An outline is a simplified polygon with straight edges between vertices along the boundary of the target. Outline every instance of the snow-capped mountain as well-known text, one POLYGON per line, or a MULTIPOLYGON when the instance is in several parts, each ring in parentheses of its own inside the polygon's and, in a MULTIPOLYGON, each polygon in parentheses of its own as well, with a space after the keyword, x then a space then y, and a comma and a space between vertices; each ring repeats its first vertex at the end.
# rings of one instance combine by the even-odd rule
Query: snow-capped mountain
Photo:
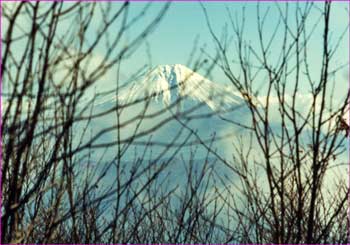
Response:
MULTIPOLYGON (((242 147, 247 147, 256 141, 250 141, 249 131, 235 124, 248 125, 252 120, 245 101, 232 86, 228 86, 212 81, 184 66, 178 65, 162 65, 148 71, 119 90, 118 102, 115 97, 105 97, 104 100, 99 100, 93 114, 103 115, 93 119, 90 124, 91 134, 100 136, 92 144, 104 146, 94 150, 93 159, 97 162, 101 159, 106 162, 111 161, 116 157, 117 136, 120 141, 119 145, 123 153, 122 159, 127 169, 132 167, 132 162, 139 161, 149 161, 157 164, 173 158, 165 174, 171 173, 174 183, 179 183, 186 174, 181 163, 192 161, 198 167, 203 166, 207 155, 212 159, 212 166, 218 173, 232 173, 220 159, 224 159, 234 164, 232 154, 236 149, 233 143, 242 144, 242 147), (123 108, 118 116, 119 127, 117 127, 116 102, 120 103, 123 108), (212 149, 209 155, 208 148, 212 149)), ((272 114, 270 123, 272 130, 278 131, 280 126, 278 114, 279 104, 278 97, 270 100, 271 107, 269 112, 272 114)), ((303 107, 308 108, 308 97, 300 95, 298 102, 302 112, 303 107)), ((258 146, 257 149, 249 150, 250 154, 259 157, 260 151, 258 146)), ((265 98, 256 96, 254 100, 259 101, 262 109, 265 98)), ((110 171, 111 179, 116 171, 110 171)), ((85 128, 80 126, 76 130, 82 130, 85 128)), ((286 96, 287 104, 291 97, 286 96)), ((88 134, 86 140, 89 141, 88 134)))
MULTIPOLYGON (((225 121, 221 117, 232 119, 238 122, 245 120, 246 113, 243 100, 233 88, 210 80, 183 65, 176 64, 174 65, 161 65, 149 70, 127 85, 119 90, 118 103, 124 107, 119 116, 120 130, 116 126, 116 113, 110 113, 92 120, 91 127, 94 135, 103 132, 94 145, 113 145, 108 149, 104 148, 94 151, 94 160, 102 159, 108 161, 116 157, 116 149, 115 144, 118 133, 123 153, 122 161, 128 171, 132 168, 135 159, 142 159, 146 165, 148 161, 158 164, 172 159, 166 170, 158 178, 163 181, 169 174, 172 186, 185 181, 186 173, 183 161, 193 163, 193 168, 198 170, 209 161, 209 168, 215 168, 216 172, 231 173, 224 164, 218 163, 215 154, 219 154, 221 158, 230 159, 232 152, 232 141, 242 133, 242 129, 225 121), (207 146, 213 151, 209 154, 207 146), (108 133, 105 129, 109 129, 108 133)), ((116 96, 111 96, 98 101, 95 114, 115 108, 116 102, 116 96)), ((107 173, 109 179, 114 179, 115 170, 107 173)))
MULTIPOLYGON (((233 88, 210 80, 183 65, 177 64, 174 65, 160 65, 146 72, 119 90, 118 103, 124 106, 119 119, 120 124, 123 125, 119 132, 113 131, 104 132, 99 138, 98 143, 107 144, 116 140, 116 135, 119 134, 121 140, 126 143, 132 141, 134 151, 131 155, 143 152, 142 148, 146 141, 153 145, 152 150, 153 154, 160 152, 171 142, 175 145, 180 145, 191 131, 196 132, 187 142, 194 142, 193 146, 198 148, 200 139, 208 143, 214 137, 227 139, 227 135, 233 136, 242 129, 222 120, 224 116, 237 122, 242 121, 247 114, 245 109, 243 100, 233 88)), ((113 128, 116 123, 116 113, 110 113, 92 121, 92 128, 95 133, 106 128, 113 128)), ((112 96, 99 100, 95 109, 96 113, 103 111, 108 111, 116 106, 116 97, 112 96)), ((191 148, 191 144, 187 144, 181 152, 182 153, 191 148)), ((217 145, 217 148, 224 152, 224 146, 217 145)), ((199 153, 198 157, 203 158, 199 153)))
MULTIPOLYGON (((216 111, 229 108, 236 105, 240 104, 242 101, 241 95, 232 89, 232 86, 227 86, 213 82, 183 65, 179 64, 172 65, 160 65, 149 71, 138 79, 131 83, 120 91, 119 96, 119 103, 124 104, 130 103, 148 97, 156 101, 161 101, 165 106, 169 106, 173 102, 180 98, 192 102, 205 103, 212 111, 216 111)), ((109 102, 110 98, 109 98, 101 103, 109 102)))

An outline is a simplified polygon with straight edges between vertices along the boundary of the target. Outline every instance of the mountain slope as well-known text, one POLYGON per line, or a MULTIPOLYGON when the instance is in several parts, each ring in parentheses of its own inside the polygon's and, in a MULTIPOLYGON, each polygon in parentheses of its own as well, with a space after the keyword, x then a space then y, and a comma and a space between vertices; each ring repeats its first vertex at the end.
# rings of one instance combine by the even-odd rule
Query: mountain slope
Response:
POLYGON ((173 65, 159 65, 147 73, 141 78, 131 83, 125 88, 120 91, 119 96, 119 100, 121 104, 131 103, 151 95, 155 101, 160 101, 167 106, 179 98, 185 98, 194 102, 204 103, 213 111, 215 111, 227 108, 240 104, 242 100, 238 93, 233 90, 231 86, 226 86, 213 82, 183 65, 179 64, 173 65))
MULTIPOLYGON (((226 86, 213 82, 199 74, 182 65, 166 65, 158 66, 137 79, 119 91, 118 101, 120 105, 133 104, 122 109, 118 122, 122 125, 119 132, 116 128, 108 132, 104 131, 105 128, 113 128, 116 124, 116 113, 111 113, 92 121, 92 128, 94 132, 102 131, 106 132, 99 138, 98 143, 106 143, 115 141, 118 133, 122 142, 127 142, 132 139, 136 153, 142 153, 144 146, 139 142, 148 142, 153 145, 152 150, 154 154, 163 150, 171 141, 175 145, 181 144, 192 129, 203 140, 210 141, 213 137, 217 138, 224 137, 230 134, 232 138, 240 129, 222 120, 219 116, 223 116, 238 121, 244 120, 246 113, 243 100, 230 86, 226 86), (132 102, 139 101, 148 96, 151 96, 145 112, 145 102, 132 104, 132 102), (189 128, 184 128, 184 124, 189 128)), ((115 107, 115 97, 106 97, 104 101, 100 101, 94 109, 96 113, 109 110, 115 107)), ((200 146, 197 136, 192 135, 188 142, 195 142, 194 147, 200 146)), ((218 149, 224 150, 224 146, 216 144, 218 149)), ((204 157, 200 153, 198 157, 204 157)), ((203 152, 207 151, 202 147, 203 152)))

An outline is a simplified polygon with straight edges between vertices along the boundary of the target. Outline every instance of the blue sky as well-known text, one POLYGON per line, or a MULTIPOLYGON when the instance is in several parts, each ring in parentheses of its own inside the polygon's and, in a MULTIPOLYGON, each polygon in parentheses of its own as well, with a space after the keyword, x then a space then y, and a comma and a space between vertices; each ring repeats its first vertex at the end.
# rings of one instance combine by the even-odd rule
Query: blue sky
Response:
MULTIPOLYGON (((199 2, 173 2, 169 10, 156 29, 145 41, 143 45, 138 49, 136 53, 123 63, 122 68, 122 72, 126 77, 140 67, 148 63, 147 53, 147 49, 150 49, 152 66, 163 64, 187 64, 191 52, 196 39, 198 42, 198 47, 203 48, 206 52, 215 55, 215 46, 205 21, 204 14, 199 2)), ((233 33, 229 21, 227 9, 229 9, 232 15, 240 19, 244 8, 245 14, 245 20, 244 37, 247 42, 251 42, 253 46, 258 45, 257 18, 257 2, 202 2, 208 12, 211 24, 215 32, 219 36, 222 34, 224 25, 228 24, 228 35, 232 37, 233 33)), ((322 45, 322 25, 319 19, 321 14, 319 9, 323 9, 323 3, 313 3, 317 6, 310 12, 309 21, 307 28, 311 29, 314 24, 318 25, 315 33, 311 39, 308 48, 308 55, 310 59, 310 68, 316 79, 319 75, 321 65, 322 45)), ((332 6, 331 25, 331 39, 335 44, 335 40, 346 30, 349 20, 348 3, 340 2, 334 2, 332 6)), ((279 14, 277 4, 283 9, 287 3, 264 2, 259 4, 262 11, 269 9, 264 30, 267 39, 273 31, 277 23, 279 14)), ((126 44, 138 33, 145 27, 145 24, 152 20, 164 4, 163 2, 154 2, 149 9, 145 18, 127 32, 124 41, 126 44)), ((349 51, 349 35, 347 31, 344 37, 337 52, 334 56, 334 66, 348 63, 349 51)), ((348 87, 348 66, 347 66, 334 78, 340 86, 336 86, 337 94, 344 94, 344 88, 348 87)), ((147 3, 143 2, 131 2, 130 11, 130 19, 142 10, 147 3)), ((273 46, 272 52, 276 51, 271 57, 278 54, 280 50, 282 31, 277 35, 276 42, 273 46)), ((214 71, 212 79, 216 82, 228 82, 222 72, 214 71)), ((294 2, 289 2, 290 14, 288 15, 291 21, 295 20, 294 10, 298 4, 294 2)), ((233 60, 237 57, 234 46, 235 45, 231 45, 230 56, 233 60)), ((120 3, 113 3, 112 6, 116 8, 119 7, 120 3)), ((298 3, 302 7, 306 3, 298 3)), ((199 55, 201 51, 197 50, 196 54, 199 55)))
MULTIPOLYGON (((203 12, 199 2, 173 2, 169 10, 156 30, 148 40, 151 45, 154 58, 156 63, 184 63, 187 59, 195 38, 199 35, 201 43, 211 44, 211 37, 205 21, 203 12), (166 56, 163 55, 166 51, 166 56)), ((246 3, 236 2, 202 2, 208 11, 211 23, 217 33, 221 31, 224 25, 229 22, 226 7, 234 14, 241 15, 243 7, 245 8, 246 18, 246 32, 251 40, 255 38, 257 23, 256 11, 257 3, 251 2, 246 3)), ((346 27, 348 20, 348 14, 347 12, 348 4, 343 2, 335 2, 332 6, 332 11, 331 22, 334 32, 341 31, 346 27)), ((267 21, 265 31, 271 31, 276 23, 278 15, 275 3, 264 2, 259 4, 262 10, 270 7, 270 12, 267 21)), ((142 2, 131 2, 130 15, 137 13, 146 5, 142 2)), ((155 2, 149 10, 149 13, 146 19, 154 15, 164 3, 159 2, 155 2)), ((131 30, 136 32, 144 26, 144 21, 131 30)), ((319 16, 318 12, 313 10, 311 17, 319 16)), ((288 3, 291 9, 297 5, 294 3, 288 3)), ((315 3, 318 7, 322 8, 323 3, 315 3)), ((284 2, 279 5, 284 7, 284 2)), ((133 33, 128 32, 132 36, 133 33)))
MULTIPOLYGON (((174 64, 178 63, 186 65, 195 41, 198 40, 198 47, 202 48, 207 52, 211 54, 215 54, 215 46, 205 21, 204 14, 199 2, 194 1, 192 2, 173 2, 169 10, 156 29, 145 41, 139 48, 136 53, 122 64, 122 72, 125 77, 132 73, 140 67, 148 63, 147 54, 147 49, 150 49, 152 66, 163 64, 174 64)), ((211 24, 216 34, 220 36, 224 27, 229 21, 226 7, 231 11, 232 15, 239 19, 243 12, 243 8, 245 8, 245 40, 252 43, 253 46, 258 44, 257 39, 257 2, 202 2, 208 12, 211 24)), ((331 39, 335 41, 346 28, 349 22, 348 3, 344 2, 333 2, 332 8, 331 25, 331 39)), ((147 13, 145 18, 135 24, 134 27, 128 30, 120 46, 127 45, 129 41, 133 39, 137 33, 140 33, 148 22, 151 21, 165 3, 163 2, 153 2, 147 13)), ((319 72, 320 68, 322 43, 321 41, 322 35, 320 31, 323 25, 319 25, 319 28, 311 40, 308 50, 311 62, 310 67, 314 70, 315 74, 319 72)), ((271 2, 261 2, 260 6, 262 10, 270 9, 264 29, 264 35, 269 36, 273 31, 278 19, 277 3, 271 2)), ((334 65, 340 65, 348 62, 349 52, 349 35, 347 33, 339 49, 334 58, 334 65)), ((130 2, 129 20, 141 11, 148 2, 130 2)), ((344 91, 344 86, 347 86, 348 72, 348 66, 339 75, 336 79, 342 85, 338 87, 339 92, 344 91)), ((309 29, 318 20, 320 13, 316 7, 310 14, 310 22, 309 29)), ((216 82, 228 82, 223 74, 219 72, 214 72, 212 79, 216 82)), ((103 42, 95 54, 95 56, 102 56, 105 52, 105 47, 103 42)), ((235 59, 237 56, 233 44, 229 50, 230 58, 235 59)), ((62 26, 62 34, 65 35, 64 26, 68 26, 72 24, 72 20, 68 20, 62 26)), ((278 53, 280 47, 278 45, 279 39, 277 34, 276 45, 273 50, 278 53)), ((119 8, 121 4, 120 2, 112 2, 111 8, 119 8)), ((291 10, 298 5, 294 2, 288 2, 291 10)), ((112 81, 115 78, 113 70, 107 79, 112 81)), ((95 25, 97 29, 101 19, 97 16, 95 25)), ((229 25, 228 32, 229 37, 233 35, 233 32, 229 25)), ((23 28, 26 29, 26 25, 31 22, 23 20, 23 28)), ((322 8, 323 3, 314 3, 318 8, 322 8)), ((278 3, 283 9, 286 3, 278 3)), ((112 29, 118 30, 118 22, 112 29)), ((290 18, 293 19, 293 11, 290 11, 290 18)), ((91 38, 93 39, 94 33, 92 29, 91 38)), ((200 50, 197 50, 196 55, 200 55, 200 50)), ((6 23, 3 23, 3 28, 6 29, 6 23)), ((302 6, 306 3, 298 3, 302 6)), ((73 3, 65 3, 68 5, 73 3)))

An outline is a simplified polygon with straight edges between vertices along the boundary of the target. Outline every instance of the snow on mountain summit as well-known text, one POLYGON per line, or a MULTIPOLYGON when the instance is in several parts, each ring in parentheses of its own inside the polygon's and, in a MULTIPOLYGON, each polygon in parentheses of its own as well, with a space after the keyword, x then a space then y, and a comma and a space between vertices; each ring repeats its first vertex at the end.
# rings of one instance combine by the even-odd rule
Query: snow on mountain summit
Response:
POLYGON ((143 77, 131 83, 125 88, 120 91, 119 100, 122 103, 127 103, 141 99, 147 96, 152 96, 157 102, 161 99, 164 104, 167 105, 176 100, 179 96, 196 102, 205 103, 213 110, 215 111, 224 107, 228 107, 239 104, 242 99, 231 87, 212 82, 201 75, 195 72, 183 65, 179 64, 173 65, 160 65, 151 70, 143 77))

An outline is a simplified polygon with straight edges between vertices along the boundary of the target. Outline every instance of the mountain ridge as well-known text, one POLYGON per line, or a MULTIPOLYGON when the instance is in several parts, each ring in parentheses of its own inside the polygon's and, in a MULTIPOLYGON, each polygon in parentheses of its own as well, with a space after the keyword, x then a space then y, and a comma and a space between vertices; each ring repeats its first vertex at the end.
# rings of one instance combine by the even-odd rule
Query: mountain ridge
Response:
POLYGON ((167 106, 180 97, 184 97, 195 102, 204 103, 213 111, 217 111, 227 107, 238 106, 243 100, 239 93, 233 90, 231 86, 227 86, 214 82, 185 66, 180 64, 174 64, 172 65, 158 65, 152 69, 143 76, 130 83, 125 87, 120 90, 118 98, 121 104, 131 103, 138 100, 152 96, 154 100, 158 102, 161 101, 166 106, 167 106))

